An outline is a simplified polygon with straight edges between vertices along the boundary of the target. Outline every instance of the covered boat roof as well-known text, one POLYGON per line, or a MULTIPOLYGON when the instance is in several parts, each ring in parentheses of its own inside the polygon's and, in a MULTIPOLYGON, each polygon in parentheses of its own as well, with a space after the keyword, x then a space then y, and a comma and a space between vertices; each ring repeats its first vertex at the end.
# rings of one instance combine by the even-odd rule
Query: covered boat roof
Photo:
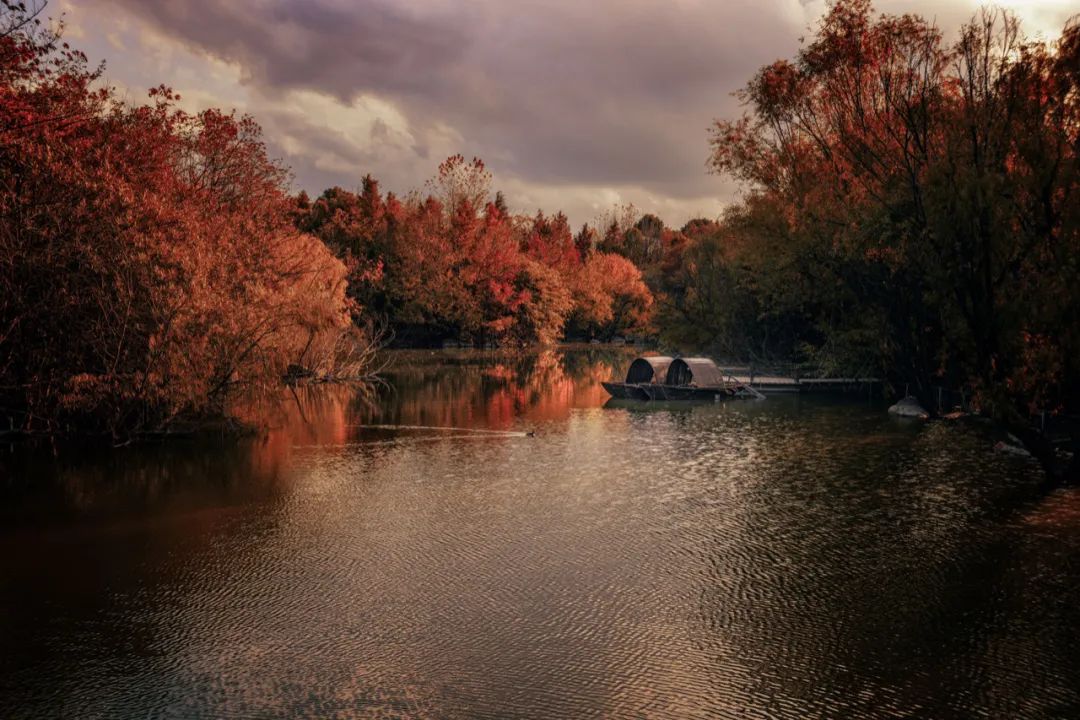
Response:
POLYGON ((654 357, 638 357, 631 363, 626 376, 626 383, 639 383, 664 382, 669 366, 672 362, 672 357, 656 356, 654 357))
POLYGON ((724 376, 713 360, 706 358, 679 358, 670 362, 665 379, 665 385, 682 386, 712 387, 724 385, 724 376))

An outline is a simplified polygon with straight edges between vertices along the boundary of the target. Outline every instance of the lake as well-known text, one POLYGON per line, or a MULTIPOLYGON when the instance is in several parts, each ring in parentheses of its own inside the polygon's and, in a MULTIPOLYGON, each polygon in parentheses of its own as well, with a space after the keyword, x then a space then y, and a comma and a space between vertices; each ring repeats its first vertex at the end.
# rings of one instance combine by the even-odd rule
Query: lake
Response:
POLYGON ((512 358, 480 353, 392 353, 385 384, 372 393, 335 385, 300 389, 258 409, 272 427, 256 440, 170 443, 90 452, 2 446, 0 457, 0 718, 256 718, 279 717, 555 718, 1065 717, 1080 711, 1080 492, 1069 490, 1029 500, 1040 471, 1028 460, 992 453, 988 432, 976 426, 895 419, 864 395, 774 397, 706 405, 607 407, 600 381, 620 374, 632 357, 623 351, 577 350, 512 358))

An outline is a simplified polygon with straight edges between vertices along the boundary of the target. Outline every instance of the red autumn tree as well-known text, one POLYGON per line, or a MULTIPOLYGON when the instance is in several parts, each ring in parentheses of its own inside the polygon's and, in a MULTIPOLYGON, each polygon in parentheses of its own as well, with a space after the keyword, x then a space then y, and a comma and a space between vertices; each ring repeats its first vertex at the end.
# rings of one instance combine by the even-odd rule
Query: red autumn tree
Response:
POLYGON ((642 277, 642 272, 631 262, 618 254, 597 252, 590 255, 572 279, 571 287, 574 304, 570 322, 574 333, 609 340, 619 333, 641 333, 649 330, 653 298, 642 277))
POLYGON ((567 217, 560 212, 548 218, 539 210, 525 231, 521 249, 530 257, 543 264, 556 269, 565 274, 580 266, 583 257, 574 240, 567 217))
POLYGON ((40 27, 20 3, 0 4, 0 318, 0 405, 13 422, 30 431, 101 431, 120 438, 137 432, 170 429, 180 421, 222 415, 230 389, 259 387, 278 382, 290 364, 318 365, 350 326, 343 265, 317 240, 293 227, 284 170, 268 159, 255 121, 210 110, 195 116, 176 110, 174 94, 162 87, 151 92, 152 105, 126 106, 107 88, 95 88, 98 72, 86 66, 86 58, 40 27))

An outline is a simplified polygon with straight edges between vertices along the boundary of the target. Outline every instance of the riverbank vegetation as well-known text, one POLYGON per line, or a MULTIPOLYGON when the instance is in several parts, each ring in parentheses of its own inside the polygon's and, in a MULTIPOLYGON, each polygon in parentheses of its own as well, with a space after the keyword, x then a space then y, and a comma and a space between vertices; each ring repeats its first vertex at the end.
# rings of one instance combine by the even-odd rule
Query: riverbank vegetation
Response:
POLYGON ((285 169, 268 158, 258 126, 250 119, 211 110, 194 115, 178 110, 176 96, 164 87, 152 91, 149 104, 130 107, 99 82, 100 72, 20 2, 0 1, 0 403, 7 430, 48 433, 102 433, 118 439, 140 433, 164 431, 222 416, 229 391, 278 384, 291 363, 309 367, 334 362, 335 350, 354 333, 350 315, 355 308, 346 296, 347 268, 318 239, 295 230, 285 169))
POLYGON ((1034 431, 1032 417, 1074 418, 1080 411, 1080 284, 1080 202, 1077 167, 1080 144, 1080 27, 1074 21, 1052 44, 1025 38, 1015 18, 1000 10, 981 10, 950 43, 931 22, 917 16, 875 16, 868 0, 842 0, 834 4, 796 57, 764 66, 741 93, 747 112, 741 119, 717 121, 711 135, 711 168, 744 182, 744 200, 729 209, 710 238, 692 245, 663 277, 666 325, 689 340, 711 340, 732 351, 808 359, 820 365, 885 376, 897 387, 908 386, 931 407, 933 386, 968 388, 974 409, 1007 425, 1055 473, 1080 477, 1080 439, 1072 422, 1072 462, 1063 468, 1045 435, 1034 431))

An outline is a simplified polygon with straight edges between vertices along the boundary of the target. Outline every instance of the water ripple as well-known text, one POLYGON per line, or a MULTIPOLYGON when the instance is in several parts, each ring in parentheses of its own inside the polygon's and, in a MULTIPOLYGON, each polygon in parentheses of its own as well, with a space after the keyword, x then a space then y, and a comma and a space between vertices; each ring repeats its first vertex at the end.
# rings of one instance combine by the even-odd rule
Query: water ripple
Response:
MULTIPOLYGON (((49 513, 9 526, 2 555, 0 711, 4 717, 711 718, 1060 717, 1078 710, 1080 537, 1077 494, 1059 494, 1017 516, 1003 510, 1003 498, 1037 479, 1032 465, 993 455, 976 429, 897 423, 866 403, 815 402, 798 398, 654 411, 547 404, 542 393, 507 420, 485 393, 467 410, 441 410, 434 400, 411 412, 406 403, 446 380, 454 393, 477 379, 429 373, 374 417, 332 398, 320 406, 341 414, 325 427, 309 416, 280 442, 272 436, 249 456, 172 457, 106 471, 117 485, 90 479, 98 469, 49 469, 49 513), (446 426, 467 416, 490 434, 373 429, 364 425, 446 426)), ((590 375, 559 397, 587 396, 590 375)))

